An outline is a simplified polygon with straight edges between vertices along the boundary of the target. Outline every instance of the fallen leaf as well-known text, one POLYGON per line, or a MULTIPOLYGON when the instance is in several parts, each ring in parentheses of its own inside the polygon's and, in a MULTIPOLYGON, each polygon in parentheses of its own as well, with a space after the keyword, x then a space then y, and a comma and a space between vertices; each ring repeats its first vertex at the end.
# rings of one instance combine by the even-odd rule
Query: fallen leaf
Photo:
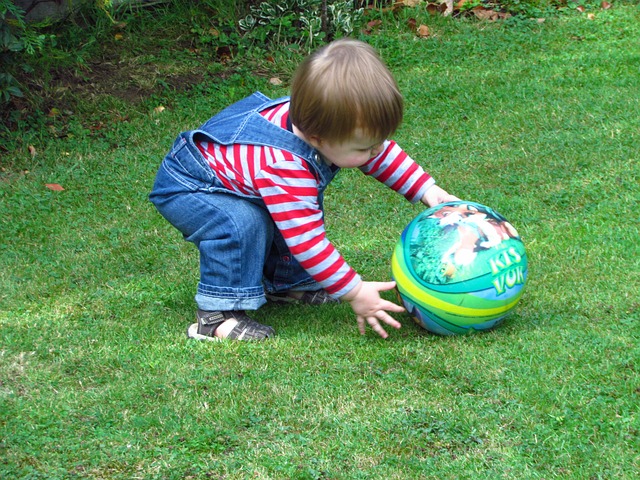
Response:
POLYGON ((114 35, 114 40, 119 41, 123 40, 124 38, 124 36, 122 34, 118 33, 114 35))
POLYGON ((605 10, 610 9, 612 6, 609 2, 605 1, 604 0, 601 4, 601 8, 605 10))
POLYGON ((374 20, 367 22, 366 28, 362 29, 362 33, 366 35, 370 35, 375 29, 381 25, 382 25, 382 21, 380 20, 374 20))
POLYGON ((36 156, 37 152, 34 146, 33 145, 29 145, 28 148, 29 154, 30 154, 32 158, 36 156))
POLYGON ((48 114, 49 117, 54 117, 59 115, 60 113, 59 109, 55 108, 51 108, 48 114))
POLYGON ((54 183, 50 184, 45 184, 45 186, 49 189, 53 191, 64 191, 64 189, 61 185, 54 183))
POLYGON ((417 22, 415 18, 411 18, 407 20, 407 25, 411 31, 418 29, 417 28, 417 22))
POLYGON ((447 9, 447 4, 445 3, 428 3, 426 7, 427 12, 431 15, 436 15, 442 13, 444 13, 447 9))
POLYGON ((590 12, 587 16, 588 20, 594 20, 595 18, 595 14, 591 13, 590 12))
POLYGON ((163 112, 165 109, 165 107, 160 105, 154 108, 154 113, 158 114, 163 112))
POLYGON ((483 6, 479 6, 472 9, 473 12, 476 17, 481 20, 485 20, 494 21, 498 19, 499 17, 498 13, 493 10, 484 8, 483 6))
POLYGON ((278 86, 282 84, 283 83, 281 79, 277 77, 273 77, 271 78, 270 78, 269 82, 271 85, 278 86))
POLYGON ((426 38, 430 36, 431 34, 429 29, 427 25, 422 24, 417 28, 417 33, 420 38, 426 38))
POLYGON ((579 12, 584 13, 586 11, 586 7, 582 5, 577 6, 576 8, 579 12))

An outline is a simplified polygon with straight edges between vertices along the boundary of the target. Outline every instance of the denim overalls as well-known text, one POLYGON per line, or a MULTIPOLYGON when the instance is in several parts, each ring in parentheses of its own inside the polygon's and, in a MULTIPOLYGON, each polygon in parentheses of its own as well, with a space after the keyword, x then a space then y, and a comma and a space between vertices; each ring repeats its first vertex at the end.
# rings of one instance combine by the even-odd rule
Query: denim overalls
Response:
POLYGON ((225 145, 246 144, 271 146, 288 151, 306 160, 318 181, 318 203, 322 209, 323 192, 338 170, 324 163, 315 149, 294 134, 273 124, 257 112, 287 100, 271 100, 258 92, 224 109, 197 130, 181 133, 161 165, 156 177, 150 200, 164 217, 183 234, 186 240, 194 243, 200 251, 200 279, 195 297, 198 308, 205 310, 255 310, 266 302, 265 292, 283 292, 289 290, 316 290, 321 288, 293 258, 261 198, 229 191, 222 184, 194 144, 194 135, 206 135, 214 142, 225 145))

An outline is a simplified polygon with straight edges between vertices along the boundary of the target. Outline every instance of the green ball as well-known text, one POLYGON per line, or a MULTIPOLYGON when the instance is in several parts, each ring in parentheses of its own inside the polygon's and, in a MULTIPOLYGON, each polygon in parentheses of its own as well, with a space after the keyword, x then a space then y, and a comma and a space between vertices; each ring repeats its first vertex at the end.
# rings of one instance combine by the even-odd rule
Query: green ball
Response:
POLYGON ((404 230, 393 252, 391 263, 392 276, 396 283, 400 299, 411 316, 424 328, 436 334, 451 335, 491 329, 501 323, 518 303, 522 295, 527 276, 527 258, 524 244, 514 227, 501 215, 489 207, 474 202, 458 201, 442 204, 424 211, 411 221, 404 230))

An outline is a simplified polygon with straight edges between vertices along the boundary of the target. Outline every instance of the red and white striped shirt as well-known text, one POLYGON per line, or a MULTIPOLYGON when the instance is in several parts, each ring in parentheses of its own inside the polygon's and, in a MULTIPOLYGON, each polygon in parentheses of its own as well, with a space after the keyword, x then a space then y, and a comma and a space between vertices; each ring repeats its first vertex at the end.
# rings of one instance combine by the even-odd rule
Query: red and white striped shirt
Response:
MULTIPOLYGON (((318 201, 318 182, 305 159, 277 148, 244 144, 220 145, 196 137, 196 145, 225 187, 231 191, 262 198, 291 252, 306 271, 332 296, 341 297, 355 287, 360 278, 326 237, 322 213, 318 201)), ((360 168, 365 174, 370 175, 407 198, 411 202, 418 202, 434 180, 394 142, 386 140, 381 153, 360 168)), ((260 112, 266 119, 287 130, 289 101, 260 112)))

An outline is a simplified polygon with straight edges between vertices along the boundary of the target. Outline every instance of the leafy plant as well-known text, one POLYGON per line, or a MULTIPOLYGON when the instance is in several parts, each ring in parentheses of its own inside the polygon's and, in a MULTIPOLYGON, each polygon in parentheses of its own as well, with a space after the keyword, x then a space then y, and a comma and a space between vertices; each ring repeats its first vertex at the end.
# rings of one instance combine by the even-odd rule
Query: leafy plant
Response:
POLYGON ((276 2, 263 2, 256 6, 251 6, 250 13, 239 21, 240 29, 246 32, 248 36, 256 40, 279 45, 293 44, 304 45, 311 48, 324 40, 350 35, 363 14, 363 8, 356 8, 353 0, 328 3, 326 0, 280 0, 276 2))
POLYGON ((16 66, 28 72, 30 68, 25 62, 20 62, 21 54, 31 55, 41 50, 46 40, 46 35, 37 33, 36 27, 27 25, 24 19, 24 11, 10 0, 0 0, 0 65, 2 69, 0 76, 0 103, 6 103, 13 97, 22 97, 23 93, 19 83, 10 72, 16 66))

